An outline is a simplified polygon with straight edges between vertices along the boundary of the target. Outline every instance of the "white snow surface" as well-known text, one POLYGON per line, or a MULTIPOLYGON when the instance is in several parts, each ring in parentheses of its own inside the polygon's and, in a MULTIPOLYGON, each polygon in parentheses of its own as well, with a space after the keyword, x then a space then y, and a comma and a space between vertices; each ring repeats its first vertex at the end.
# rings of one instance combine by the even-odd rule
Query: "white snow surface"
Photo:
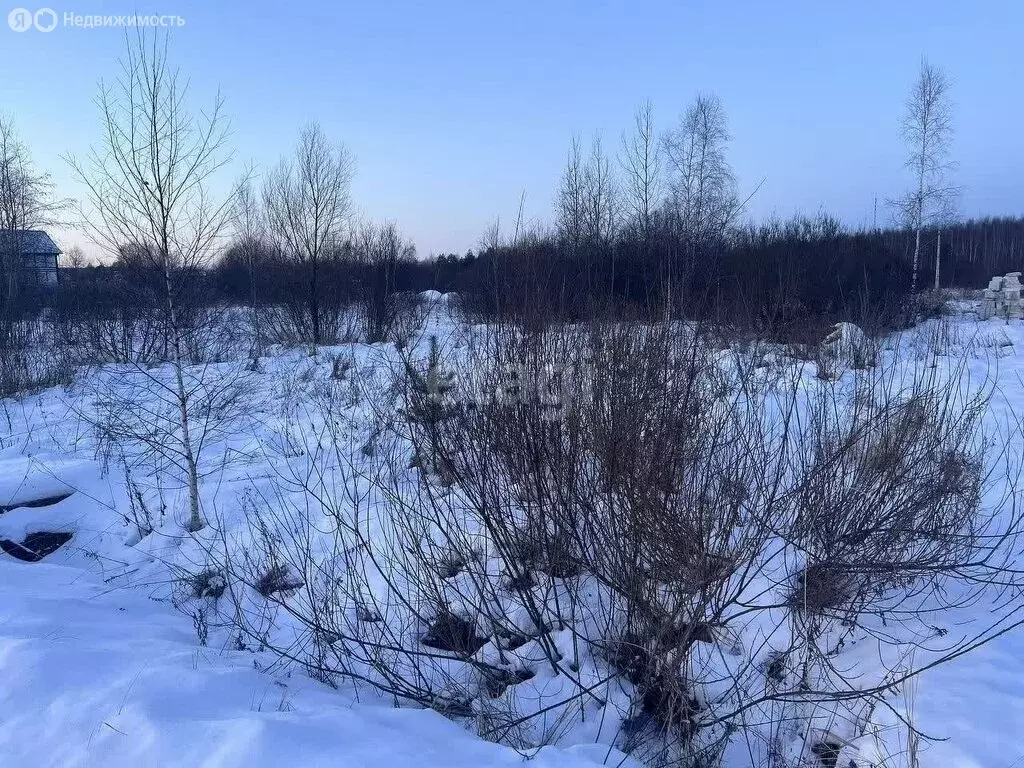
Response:
MULTIPOLYGON (((173 605, 177 576, 201 568, 210 530, 191 537, 184 529, 187 498, 180 487, 148 485, 142 469, 111 457, 80 417, 114 387, 145 386, 138 373, 111 367, 81 374, 76 386, 5 400, 0 415, 0 507, 14 508, 0 515, 0 539, 20 540, 36 530, 72 532, 72 541, 37 564, 0 555, 0 766, 360 766, 442 768, 518 765, 528 759, 535 766, 639 765, 599 740, 601 727, 579 728, 550 747, 521 751, 483 741, 461 725, 429 710, 395 706, 366 688, 328 688, 265 652, 231 650, 223 641, 200 646, 192 620, 173 605), (150 532, 141 533, 133 523, 125 479, 128 474, 145 487, 151 508, 159 511, 150 532), (21 503, 71 493, 67 498, 45 507, 17 507, 21 503)), ((939 742, 922 744, 922 765, 934 768, 1024 767, 1024 633, 1004 635, 973 655, 925 674, 918 683, 914 705, 916 726, 939 742)), ((282 413, 290 395, 329 381, 334 355, 350 355, 359 368, 390 354, 386 346, 351 345, 310 355, 305 351, 275 351, 245 383, 244 406, 234 419, 245 428, 216 434, 204 451, 202 493, 204 508, 220 529, 240 535, 244 526, 241 499, 254 488, 265 489, 274 463, 302 464, 303 447, 292 430, 304 415, 282 413)), ((969 356, 969 374, 994 376, 997 385, 988 421, 997 426, 1024 412, 1024 326, 956 318, 949 353, 969 356)), ((898 355, 914 355, 913 339, 898 346, 898 355)), ((352 423, 369 420, 369 414, 355 412, 352 423)))
MULTIPOLYGON (((41 562, 28 563, 0 552, 0 764, 1 768, 174 766, 214 768, 274 766, 469 768, 530 764, 546 768, 637 764, 614 749, 594 742, 518 751, 482 739, 433 710, 397 706, 366 687, 333 689, 281 664, 271 653, 200 645, 192 620, 173 605, 177 578, 203 563, 201 547, 182 529, 187 516, 186 495, 181 487, 157 488, 145 471, 106 452, 80 417, 85 409, 97 408, 115 387, 154 393, 172 371, 167 365, 142 373, 124 365, 80 372, 78 385, 0 401, 0 538, 19 542, 35 531, 72 532, 73 540, 41 562), (130 471, 157 513, 152 532, 141 536, 133 523, 125 479, 130 471)), ((341 354, 373 360, 383 349, 354 345, 319 352, 275 350, 258 375, 246 377, 240 408, 230 415, 238 433, 214 432, 215 443, 207 450, 202 489, 206 514, 233 530, 243 527, 239 495, 269 478, 268 462, 297 457, 290 416, 280 409, 281 390, 329 381, 333 358, 341 354)), ((167 406, 154 396, 147 402, 156 412, 167 406)), ((140 415, 121 414, 122 423, 140 415)))
MULTIPOLYGON (((352 694, 329 690, 300 674, 278 674, 257 669, 259 662, 273 663, 246 653, 227 653, 197 646, 195 633, 185 616, 137 588, 111 588, 95 574, 76 566, 18 562, 6 557, 0 560, 0 765, 11 768, 90 766, 162 767, 359 766, 445 768, 519 765, 524 759, 511 749, 483 741, 433 711, 392 707, 363 693, 358 704, 352 694)), ((580 768, 602 761, 608 749, 585 746, 540 749, 532 763, 538 766, 580 768)))

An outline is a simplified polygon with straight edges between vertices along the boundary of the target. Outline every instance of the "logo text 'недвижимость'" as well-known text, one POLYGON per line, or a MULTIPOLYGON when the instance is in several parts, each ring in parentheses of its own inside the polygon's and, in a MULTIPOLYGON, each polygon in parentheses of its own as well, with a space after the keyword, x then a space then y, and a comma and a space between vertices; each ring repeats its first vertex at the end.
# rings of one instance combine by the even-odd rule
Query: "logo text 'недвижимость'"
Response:
POLYGON ((82 29, 140 27, 156 27, 169 28, 185 26, 185 18, 176 14, 121 15, 101 14, 80 14, 68 11, 60 15, 52 8, 41 8, 35 11, 25 8, 16 8, 8 13, 8 26, 15 32, 27 32, 31 30, 42 32, 51 32, 59 26, 82 29))

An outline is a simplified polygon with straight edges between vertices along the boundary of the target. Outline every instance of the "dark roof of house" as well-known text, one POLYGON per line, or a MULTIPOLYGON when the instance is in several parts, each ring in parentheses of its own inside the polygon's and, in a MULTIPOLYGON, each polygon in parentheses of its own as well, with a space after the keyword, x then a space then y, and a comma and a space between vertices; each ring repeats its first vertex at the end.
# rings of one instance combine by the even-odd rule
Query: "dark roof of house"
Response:
POLYGON ((30 254, 60 255, 61 251, 45 231, 38 230, 0 230, 0 252, 30 254))

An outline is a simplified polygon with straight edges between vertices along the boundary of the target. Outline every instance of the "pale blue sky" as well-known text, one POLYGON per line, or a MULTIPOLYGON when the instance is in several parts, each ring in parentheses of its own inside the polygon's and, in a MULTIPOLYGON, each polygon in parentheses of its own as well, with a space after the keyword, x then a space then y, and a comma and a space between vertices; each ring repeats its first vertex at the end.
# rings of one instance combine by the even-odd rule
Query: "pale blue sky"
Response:
MULTIPOLYGON (((510 227, 523 189, 528 217, 548 217, 565 151, 574 132, 586 142, 598 132, 614 148, 640 102, 651 99, 660 128, 668 128, 698 91, 714 91, 725 104, 734 138, 731 157, 745 191, 766 180, 749 208, 753 217, 827 209, 853 224, 870 223, 873 198, 897 195, 906 182, 897 123, 922 54, 945 69, 954 81, 958 182, 966 188, 960 208, 965 215, 1024 213, 1024 106, 1022 102, 1024 3, 901 0, 844 2, 561 2, 478 0, 474 2, 308 2, 162 0, 161 4, 93 0, 49 1, 59 15, 158 13, 183 16, 186 26, 172 31, 172 59, 190 76, 199 105, 221 88, 231 117, 238 170, 246 159, 268 166, 291 148, 301 125, 316 118, 331 137, 346 142, 358 160, 355 201, 366 216, 393 219, 417 242, 420 254, 472 248, 494 216, 510 227)), ((99 135, 92 101, 100 76, 113 76, 123 44, 122 30, 71 28, 17 34, 0 25, 0 111, 12 114, 41 166, 52 171, 63 195, 79 195, 59 155, 83 152, 99 135)))

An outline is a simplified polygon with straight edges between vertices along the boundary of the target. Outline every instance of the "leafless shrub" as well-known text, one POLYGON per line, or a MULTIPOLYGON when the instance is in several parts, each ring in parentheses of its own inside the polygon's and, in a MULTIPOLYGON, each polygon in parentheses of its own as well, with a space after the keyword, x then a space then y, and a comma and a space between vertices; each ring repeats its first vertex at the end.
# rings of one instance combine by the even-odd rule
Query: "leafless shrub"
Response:
POLYGON ((247 382, 248 374, 240 362, 177 369, 173 364, 151 368, 133 366, 129 370, 105 369, 88 378, 82 388, 91 400, 78 410, 79 417, 96 431, 98 454, 124 466, 130 478, 129 497, 132 501, 133 519, 140 539, 153 530, 151 513, 137 492, 143 478, 164 487, 192 490, 191 475, 196 474, 196 508, 199 508, 198 480, 242 457, 239 452, 230 452, 214 466, 207 461, 209 445, 227 438, 245 425, 258 401, 254 400, 247 382), (186 394, 185 415, 176 393, 175 379, 186 394), (182 418, 188 419, 192 429, 182 432, 182 418))
POLYGON ((299 436, 313 471, 280 478, 291 491, 262 499, 251 516, 263 552, 231 577, 255 585, 267 563, 284 563, 304 581, 292 594, 272 593, 262 613, 240 612, 243 633, 331 682, 346 677, 369 682, 392 696, 475 722, 485 737, 521 746, 547 743, 596 705, 618 720, 616 743, 657 765, 682 760, 712 765, 738 743, 777 764, 795 763, 800 731, 852 737, 865 706, 883 706, 889 690, 932 664, 949 661, 1013 622, 1010 592, 996 599, 998 614, 908 669, 905 651, 934 636, 942 611, 967 607, 1014 581, 1006 566, 1018 552, 1019 513, 984 496, 998 475, 1000 443, 979 428, 988 393, 960 386, 957 370, 902 369, 887 362, 823 381, 808 380, 800 364, 772 367, 752 364, 756 350, 725 348, 697 325, 593 321, 575 326, 497 325, 406 349, 380 348, 376 376, 350 373, 373 417, 356 425, 339 405, 350 395, 334 382, 320 394, 318 427, 299 436), (877 672, 844 666, 844 642, 874 642, 884 667, 877 672), (532 708, 525 697, 541 667, 558 680, 558 696, 532 708))
MULTIPOLYGON (((758 535, 753 523, 750 541, 735 537, 742 506, 756 490, 756 474, 768 454, 754 453, 738 427, 757 428, 753 411, 723 412, 718 399, 739 390, 710 360, 710 347, 702 335, 671 327, 599 324, 588 328, 524 334, 513 328, 501 328, 467 365, 476 381, 441 397, 428 387, 411 386, 409 413, 431 415, 410 420, 417 454, 443 458, 460 493, 457 498, 425 490, 418 514, 447 520, 466 505, 504 565, 504 584, 539 627, 569 628, 584 655, 590 643, 600 643, 602 657, 637 688, 637 712, 684 736, 692 732, 698 706, 685 659, 696 642, 717 643, 716 617, 729 603, 727 585, 758 535), (597 608, 578 591, 584 578, 594 578, 609 595, 596 616, 602 631, 595 635, 579 634, 580 623, 597 608)), ((577 677, 558 649, 547 647, 548 660, 560 674, 577 677)), ((433 347, 426 369, 439 368, 433 347)), ((509 620, 498 614, 487 619, 500 626, 509 620)), ((585 684, 571 698, 588 698, 585 684)))
POLYGON ((942 291, 922 291, 914 297, 914 307, 917 317, 922 320, 943 318, 953 314, 948 295, 942 291))
MULTIPOLYGON (((353 297, 329 290, 335 285, 323 278, 318 289, 317 311, 319 318, 317 322, 322 344, 337 344, 352 343, 361 340, 363 321, 362 314, 355 305, 353 297)), ((270 341, 287 346, 300 346, 308 343, 312 333, 312 323, 308 305, 300 298, 292 295, 292 300, 277 304, 263 306, 258 309, 261 330, 270 341)))
POLYGON ((812 559, 802 577, 809 585, 811 569, 818 569, 820 578, 812 580, 847 591, 850 600, 868 588, 877 596, 904 584, 910 594, 964 568, 986 549, 986 530, 996 522, 980 508, 982 489, 988 481, 983 465, 985 441, 979 425, 988 401, 986 393, 965 393, 932 377, 910 381, 897 397, 873 391, 878 382, 866 381, 841 411, 831 397, 821 399, 811 411, 809 434, 803 435, 799 484, 793 497, 796 505, 793 535, 812 559))
POLYGON ((470 657, 488 642, 488 638, 479 636, 474 623, 447 610, 441 610, 433 620, 421 640, 423 645, 466 657, 470 657))
POLYGON ((293 329, 304 343, 321 344, 335 340, 332 331, 340 313, 330 289, 331 265, 341 256, 340 247, 352 214, 350 187, 355 170, 354 159, 344 144, 333 144, 315 122, 302 129, 292 158, 284 158, 264 179, 262 194, 263 209, 266 221, 265 233, 272 241, 284 261, 296 268, 289 273, 295 277, 295 291, 286 308, 293 329))
POLYGON ((191 614, 199 645, 204 647, 208 644, 209 632, 209 625, 207 611, 205 605, 192 609, 191 614))
MULTIPOLYGON (((939 592, 953 578, 976 600, 1016 545, 1018 518, 999 523, 993 510, 981 508, 982 489, 991 485, 980 422, 988 401, 984 388, 967 393, 952 376, 923 375, 906 382, 893 382, 894 371, 854 365, 855 394, 846 402, 850 378, 822 383, 808 401, 786 377, 764 383, 745 360, 723 360, 701 329, 597 323, 535 334, 499 327, 467 363, 474 385, 445 393, 445 408, 413 386, 410 413, 431 412, 434 416, 410 421, 417 452, 445 465, 459 494, 425 492, 418 502, 440 520, 468 507, 504 566, 506 585, 546 623, 573 628, 575 642, 591 647, 636 688, 636 710, 699 751, 717 749, 742 712, 796 695, 784 686, 788 657, 796 665, 799 696, 838 702, 850 695, 850 677, 838 671, 816 644, 829 632, 834 644, 863 623, 865 614, 905 621, 913 638, 937 606, 964 605, 939 592), (770 640, 765 658, 729 640, 755 610, 773 614, 772 588, 794 613, 795 628, 786 641, 770 640), (708 702, 698 692, 720 670, 704 647, 740 654, 725 693, 708 702), (751 697, 745 680, 768 664, 776 692, 751 697), (596 609, 580 589, 588 577, 607 590, 608 600, 596 609), (600 635, 578 632, 584 618, 596 620, 600 635), (536 604, 538 588, 560 604, 536 604), (805 564, 789 571, 779 565, 794 558, 805 564)), ((884 688, 872 683, 854 690, 867 701, 884 688)), ((556 651, 548 659, 561 674, 572 674, 556 651)), ((863 630, 883 644, 902 643, 870 628, 863 630)))
MULTIPOLYGON (((162 502, 159 510, 155 513, 151 505, 146 499, 144 490, 133 477, 127 459, 122 456, 121 463, 123 467, 129 504, 129 513, 124 515, 125 523, 134 529, 132 534, 129 538, 129 543, 134 544, 152 533, 156 524, 162 519, 166 511, 162 502)), ((113 448, 109 445, 108 450, 113 448)))
POLYGON ((68 348, 55 340, 46 323, 40 318, 0 318, 0 398, 56 386, 70 386, 74 379, 74 366, 68 348))
POLYGON ((865 586, 865 575, 852 573, 843 566, 825 562, 816 562, 805 567, 796 574, 792 588, 787 598, 787 604, 794 609, 816 615, 839 611, 849 605, 865 586))
POLYGON ((364 338, 371 343, 403 337, 403 331, 407 333, 410 318, 414 323, 416 302, 413 297, 396 295, 396 271, 400 262, 409 260, 415 255, 415 247, 403 238, 396 225, 392 222, 376 225, 367 221, 357 229, 353 239, 353 248, 356 260, 362 266, 365 277, 360 297, 364 308, 364 338))
POLYGON ((414 341, 427 316, 428 308, 419 296, 407 292, 394 294, 391 296, 393 318, 390 323, 389 338, 400 351, 409 345, 410 341, 414 341))
POLYGON ((54 312, 55 327, 63 342, 78 351, 80 364, 122 363, 150 364, 169 359, 169 337, 159 302, 159 294, 146 285, 118 273, 105 281, 62 288, 54 312))

